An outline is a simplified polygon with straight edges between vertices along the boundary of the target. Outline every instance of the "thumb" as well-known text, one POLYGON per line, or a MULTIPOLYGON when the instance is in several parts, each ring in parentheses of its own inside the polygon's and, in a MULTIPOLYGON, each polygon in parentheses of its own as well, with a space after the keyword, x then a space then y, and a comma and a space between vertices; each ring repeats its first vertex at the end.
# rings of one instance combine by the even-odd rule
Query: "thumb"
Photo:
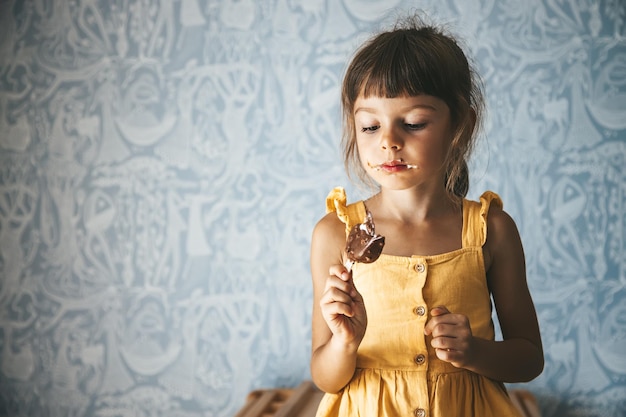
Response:
MULTIPOLYGON (((451 313, 450 312, 445 306, 436 306, 430 310, 431 317, 433 318, 447 314, 451 313)), ((437 320, 432 320, 431 318, 426 324, 424 328, 424 333, 425 335, 429 335, 433 332, 433 328, 436 324, 437 320)))
POLYGON ((432 317, 435 317, 447 314, 450 314, 450 311, 444 306, 437 306, 433 308, 432 308, 430 312, 432 317))
POLYGON ((356 301, 362 301, 362 297, 360 293, 358 291, 356 287, 353 279, 351 275, 350 276, 348 283, 350 284, 350 290, 349 294, 352 299, 356 301))

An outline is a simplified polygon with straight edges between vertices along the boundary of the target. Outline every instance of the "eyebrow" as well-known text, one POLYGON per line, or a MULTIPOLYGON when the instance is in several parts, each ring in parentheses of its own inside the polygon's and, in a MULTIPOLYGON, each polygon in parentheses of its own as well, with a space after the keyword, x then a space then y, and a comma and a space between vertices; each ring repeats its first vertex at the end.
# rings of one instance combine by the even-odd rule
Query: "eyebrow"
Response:
MULTIPOLYGON (((435 106, 427 104, 415 104, 417 105, 410 106, 403 110, 405 110, 424 109, 435 111, 437 111, 437 108, 435 106)), ((374 108, 366 107, 359 107, 354 110, 354 114, 356 114, 361 111, 364 111, 370 113, 376 113, 376 110, 374 108)))

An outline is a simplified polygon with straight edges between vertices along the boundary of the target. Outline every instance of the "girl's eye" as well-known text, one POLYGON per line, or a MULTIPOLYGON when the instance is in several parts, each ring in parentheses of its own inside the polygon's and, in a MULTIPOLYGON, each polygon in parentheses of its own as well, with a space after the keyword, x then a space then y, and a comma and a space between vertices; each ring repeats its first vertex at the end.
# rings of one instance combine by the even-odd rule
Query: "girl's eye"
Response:
POLYGON ((361 129, 362 132, 374 132, 380 127, 378 126, 366 126, 361 129))
POLYGON ((410 130, 419 130, 423 129, 426 125, 426 123, 421 123, 415 124, 405 123, 405 126, 410 130))

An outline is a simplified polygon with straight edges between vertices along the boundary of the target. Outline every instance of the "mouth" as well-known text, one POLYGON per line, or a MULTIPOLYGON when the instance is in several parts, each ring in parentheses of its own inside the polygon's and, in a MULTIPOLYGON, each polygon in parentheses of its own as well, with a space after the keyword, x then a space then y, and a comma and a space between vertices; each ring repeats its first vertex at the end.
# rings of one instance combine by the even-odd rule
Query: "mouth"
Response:
POLYGON ((413 169, 417 169, 418 165, 413 164, 409 164, 401 160, 393 160, 389 161, 374 165, 368 162, 368 166, 373 169, 377 171, 383 170, 389 172, 396 172, 404 170, 413 169))

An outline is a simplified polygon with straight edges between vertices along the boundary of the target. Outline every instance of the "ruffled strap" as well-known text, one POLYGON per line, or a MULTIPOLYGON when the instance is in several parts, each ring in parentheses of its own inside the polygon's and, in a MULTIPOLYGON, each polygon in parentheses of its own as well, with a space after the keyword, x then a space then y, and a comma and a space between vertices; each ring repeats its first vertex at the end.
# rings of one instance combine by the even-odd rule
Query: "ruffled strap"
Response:
POLYGON ((326 213, 336 212, 338 217, 346 226, 346 234, 349 232, 353 225, 364 222, 366 215, 366 209, 363 201, 360 201, 347 205, 347 198, 345 190, 343 187, 335 187, 328 195, 326 199, 326 213))
POLYGON ((463 243, 463 247, 479 246, 481 247, 485 244, 487 237, 487 219, 489 210, 492 204, 502 209, 503 205, 501 198, 495 193, 491 191, 485 191, 480 197, 479 202, 465 200, 464 205, 464 220, 463 243))

